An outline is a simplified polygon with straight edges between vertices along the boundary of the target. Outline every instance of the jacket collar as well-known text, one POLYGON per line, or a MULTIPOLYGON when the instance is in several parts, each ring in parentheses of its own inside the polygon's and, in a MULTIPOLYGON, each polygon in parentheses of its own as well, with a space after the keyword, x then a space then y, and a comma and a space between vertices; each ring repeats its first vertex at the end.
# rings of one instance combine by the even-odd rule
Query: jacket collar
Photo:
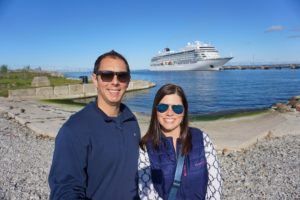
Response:
POLYGON ((108 116, 105 112, 98 107, 97 102, 97 97, 96 100, 93 102, 91 102, 98 112, 102 115, 103 119, 107 122, 114 121, 118 118, 121 122, 129 121, 133 119, 135 119, 135 117, 131 111, 126 105, 122 103, 120 104, 120 108, 119 115, 116 117, 112 117, 108 116))

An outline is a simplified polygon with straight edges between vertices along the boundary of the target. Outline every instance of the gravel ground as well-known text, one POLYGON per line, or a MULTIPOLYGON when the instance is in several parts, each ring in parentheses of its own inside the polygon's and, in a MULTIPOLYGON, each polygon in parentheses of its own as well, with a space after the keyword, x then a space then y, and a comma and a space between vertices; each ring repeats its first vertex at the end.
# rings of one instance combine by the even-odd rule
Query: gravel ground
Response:
POLYGON ((224 180, 224 199, 296 199, 300 200, 300 136, 285 136, 278 138, 270 138, 260 141, 255 145, 248 149, 241 152, 230 153, 226 156, 219 156, 222 168, 222 176, 224 180))
POLYGON ((30 130, 26 127, 20 125, 12 119, 7 116, 6 114, 0 113, 0 188, 0 199, 16 199, 20 200, 31 199, 48 199, 49 190, 47 180, 49 170, 51 163, 54 144, 54 140, 37 136, 30 130))
MULTIPOLYGON (((280 138, 270 138, 259 142, 250 148, 241 152, 234 152, 223 156, 219 155, 222 168, 222 174, 224 181, 224 186, 223 191, 224 195, 224 199, 300 199, 300 136, 285 136, 280 138)), ((54 145, 54 140, 48 138, 37 136, 29 129, 19 124, 5 114, 0 112, 0 199, 49 199, 49 189, 47 181, 49 170, 51 164, 54 145)))

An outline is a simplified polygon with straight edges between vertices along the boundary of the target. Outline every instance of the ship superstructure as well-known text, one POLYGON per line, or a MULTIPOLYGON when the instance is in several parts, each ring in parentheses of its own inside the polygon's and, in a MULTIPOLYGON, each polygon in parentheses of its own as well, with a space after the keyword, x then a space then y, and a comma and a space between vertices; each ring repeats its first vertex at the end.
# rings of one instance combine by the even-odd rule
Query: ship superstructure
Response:
POLYGON ((199 41, 195 41, 194 43, 189 43, 181 50, 177 52, 172 51, 168 48, 166 48, 151 59, 150 70, 157 71, 164 71, 185 70, 218 70, 233 57, 220 57, 219 52, 215 48, 215 47, 209 44, 203 43, 199 41))

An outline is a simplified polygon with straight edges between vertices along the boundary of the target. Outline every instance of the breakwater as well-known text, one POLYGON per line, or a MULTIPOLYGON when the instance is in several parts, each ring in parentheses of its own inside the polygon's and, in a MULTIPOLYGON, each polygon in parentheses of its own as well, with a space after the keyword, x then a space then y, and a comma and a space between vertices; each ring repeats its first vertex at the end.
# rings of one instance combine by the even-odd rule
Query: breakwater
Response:
MULTIPOLYGON (((81 98, 92 97, 97 95, 97 91, 95 87, 92 83, 88 83, 90 84, 78 84, 58 86, 41 87, 33 88, 21 89, 13 90, 9 90, 9 98, 22 98, 29 99, 27 98, 40 99, 64 99, 81 98)), ((132 91, 146 89, 156 86, 153 82, 140 80, 132 80, 129 84, 127 91, 132 91)))
POLYGON ((300 64, 275 64, 271 65, 245 65, 229 66, 225 66, 220 69, 223 70, 244 70, 248 69, 255 70, 259 69, 263 70, 276 69, 300 69, 300 64))

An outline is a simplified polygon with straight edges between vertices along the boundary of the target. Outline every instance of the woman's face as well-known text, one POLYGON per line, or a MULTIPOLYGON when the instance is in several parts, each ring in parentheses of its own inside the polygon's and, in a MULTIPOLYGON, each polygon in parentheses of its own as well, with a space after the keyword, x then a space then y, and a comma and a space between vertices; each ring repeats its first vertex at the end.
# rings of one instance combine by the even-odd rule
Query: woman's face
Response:
POLYGON ((182 122, 184 115, 184 110, 182 102, 181 97, 176 94, 172 94, 170 95, 166 95, 159 103, 157 107, 157 117, 163 132, 168 135, 173 134, 178 135, 180 132, 180 123, 182 122), (168 107, 168 109, 166 105, 170 105, 168 107), (160 108, 158 107, 161 106, 160 108), (182 111, 181 113, 179 112, 182 111))

